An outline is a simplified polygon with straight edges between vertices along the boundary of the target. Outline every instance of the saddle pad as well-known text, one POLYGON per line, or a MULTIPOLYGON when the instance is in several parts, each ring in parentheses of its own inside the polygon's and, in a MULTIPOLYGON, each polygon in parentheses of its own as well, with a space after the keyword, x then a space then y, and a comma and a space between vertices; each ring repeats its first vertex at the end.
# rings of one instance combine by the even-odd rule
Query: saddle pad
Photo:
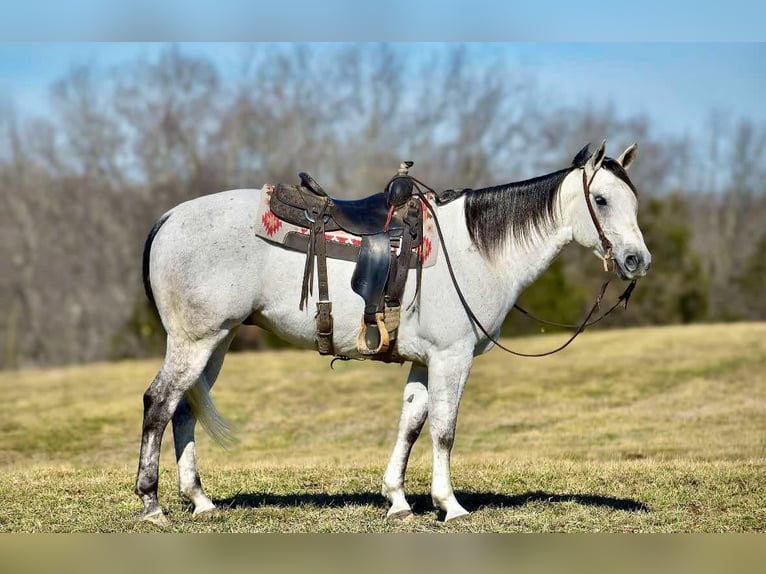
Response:
MULTIPOLYGON (((267 240, 295 250, 303 250, 298 247, 307 243, 311 231, 307 228, 291 224, 279 219, 270 209, 270 198, 275 189, 274 185, 266 184, 261 191, 255 226, 256 235, 267 240), (305 236, 305 241, 296 241, 296 236, 305 236)), ((325 238, 328 246, 327 257, 355 261, 362 239, 358 236, 340 230, 325 233, 325 238)), ((420 255, 424 268, 432 266, 436 263, 438 248, 438 237, 432 216, 425 206, 421 206, 423 210, 423 236, 422 249, 420 255)), ((431 193, 426 196, 430 202, 435 201, 431 193)))

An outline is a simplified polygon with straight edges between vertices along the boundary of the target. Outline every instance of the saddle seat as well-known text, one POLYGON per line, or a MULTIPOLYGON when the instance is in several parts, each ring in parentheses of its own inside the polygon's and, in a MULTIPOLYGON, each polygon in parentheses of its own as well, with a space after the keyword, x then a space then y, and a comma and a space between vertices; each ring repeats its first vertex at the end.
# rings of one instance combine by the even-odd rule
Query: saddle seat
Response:
POLYGON ((271 208, 277 217, 295 225, 307 226, 314 222, 313 214, 323 213, 325 232, 343 230, 353 235, 362 236, 372 235, 386 231, 393 237, 400 236, 405 228, 404 218, 407 214, 398 212, 411 197, 411 183, 406 191, 402 189, 407 182, 394 180, 386 190, 358 200, 342 200, 331 197, 305 172, 301 172, 299 176, 301 180, 301 186, 277 186, 271 208), (393 206, 393 213, 389 214, 393 206))

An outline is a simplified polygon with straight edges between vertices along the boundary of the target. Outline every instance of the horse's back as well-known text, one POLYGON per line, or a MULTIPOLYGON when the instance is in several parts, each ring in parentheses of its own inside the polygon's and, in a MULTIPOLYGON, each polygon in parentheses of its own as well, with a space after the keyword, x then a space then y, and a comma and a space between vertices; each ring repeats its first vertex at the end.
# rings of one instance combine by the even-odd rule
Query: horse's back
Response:
POLYGON ((176 219, 183 219, 186 225, 191 225, 195 222, 210 223, 210 218, 223 219, 229 219, 231 224, 236 219, 235 215, 245 216, 242 221, 248 221, 247 213, 254 217, 263 190, 243 188, 229 190, 200 196, 177 205, 168 212, 176 219))

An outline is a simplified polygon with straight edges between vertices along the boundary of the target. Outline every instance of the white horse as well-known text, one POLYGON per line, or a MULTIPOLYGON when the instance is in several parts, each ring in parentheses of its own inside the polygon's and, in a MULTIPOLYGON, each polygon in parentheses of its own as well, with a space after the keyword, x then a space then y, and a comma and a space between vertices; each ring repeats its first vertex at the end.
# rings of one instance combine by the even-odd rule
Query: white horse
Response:
MULTIPOLYGON (((144 261, 146 293, 154 300, 167 334, 167 352, 162 367, 144 395, 144 417, 136 491, 145 506, 141 518, 162 524, 166 521, 158 499, 158 471, 161 440, 168 422, 172 419, 180 492, 194 504, 194 515, 214 510, 214 504, 202 488, 197 468, 194 433, 197 419, 215 437, 221 438, 227 428, 208 397, 238 326, 244 323, 259 325, 293 344, 316 349, 314 312, 298 310, 305 255, 265 241, 254 234, 254 219, 262 190, 240 189, 200 197, 173 208, 156 223, 147 240, 144 261)), ((604 156, 605 141, 592 155, 585 146, 567 169, 522 182, 467 192, 437 210, 459 286, 483 327, 496 335, 519 294, 543 272, 567 243, 574 241, 605 256, 584 196, 582 172, 592 179, 589 198, 613 250, 616 271, 624 280, 642 276, 649 270, 651 258, 637 223, 637 195, 626 173, 636 154, 635 143, 615 160, 604 156)), ((382 492, 390 502, 389 518, 404 518, 412 514, 403 489, 408 456, 428 416, 433 444, 432 499, 447 521, 468 513, 455 498, 450 477, 450 455, 454 440, 459 403, 475 356, 489 351, 494 344, 473 325, 457 296, 441 254, 435 266, 423 271, 420 308, 402 312, 397 352, 412 365, 404 390, 403 403, 396 442, 383 479, 382 492)), ((354 264, 339 260, 328 260, 329 289, 333 304, 335 353, 357 358, 357 336, 365 302, 349 288, 354 264)), ((416 282, 410 277, 403 301, 413 298, 416 282)), ((304 309, 314 309, 315 296, 304 309)))

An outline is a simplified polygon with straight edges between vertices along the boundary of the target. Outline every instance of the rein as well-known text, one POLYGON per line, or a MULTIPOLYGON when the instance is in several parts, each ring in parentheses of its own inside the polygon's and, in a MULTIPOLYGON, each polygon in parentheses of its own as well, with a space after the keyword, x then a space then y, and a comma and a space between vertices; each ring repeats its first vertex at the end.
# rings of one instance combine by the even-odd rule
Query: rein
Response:
MULTIPOLYGON (((582 322, 578 325, 572 325, 543 320, 536 317, 514 303, 514 308, 520 311, 527 316, 544 324, 566 328, 577 328, 571 337, 560 346, 550 351, 542 353, 526 353, 515 351, 506 347, 490 334, 478 319, 465 298, 458 284, 445 242, 439 220, 435 210, 423 192, 421 186, 438 197, 434 190, 414 177, 409 176, 417 188, 417 195, 432 215, 443 251, 448 270, 457 294, 469 318, 488 339, 497 347, 515 356, 535 358, 549 356, 565 349, 588 327, 601 321, 621 304, 626 308, 632 293, 636 285, 637 280, 633 279, 625 290, 618 298, 615 304, 599 317, 591 321, 591 317, 599 307, 609 284, 609 279, 603 283, 594 303, 582 322)), ((589 196, 589 189, 595 174, 588 180, 583 168, 583 191, 590 215, 598 234, 604 253, 603 260, 605 272, 614 267, 614 260, 611 243, 606 236, 591 204, 589 196)))

